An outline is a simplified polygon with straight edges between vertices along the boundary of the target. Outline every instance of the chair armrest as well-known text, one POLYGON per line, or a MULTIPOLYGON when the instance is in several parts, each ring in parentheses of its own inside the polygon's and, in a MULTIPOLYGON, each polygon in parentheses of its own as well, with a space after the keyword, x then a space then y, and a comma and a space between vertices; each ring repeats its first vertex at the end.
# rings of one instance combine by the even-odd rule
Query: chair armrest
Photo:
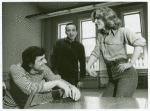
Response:
POLYGON ((53 90, 48 92, 36 93, 32 93, 29 97, 25 105, 24 109, 30 108, 30 106, 38 105, 41 104, 52 101, 57 100, 63 99, 62 98, 64 94, 64 91, 61 89, 55 89, 57 90, 53 90))
POLYGON ((32 93, 32 95, 31 93, 24 107, 24 109, 25 109, 29 108, 35 94, 36 93, 32 93))

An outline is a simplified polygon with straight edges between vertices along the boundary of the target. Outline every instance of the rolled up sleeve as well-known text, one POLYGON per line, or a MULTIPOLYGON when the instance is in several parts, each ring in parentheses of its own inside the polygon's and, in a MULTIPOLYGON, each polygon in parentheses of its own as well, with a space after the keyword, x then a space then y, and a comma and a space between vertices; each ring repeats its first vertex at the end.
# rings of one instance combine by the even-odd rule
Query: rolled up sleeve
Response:
POLYGON ((142 47, 146 45, 146 40, 141 36, 137 34, 136 34, 133 32, 125 28, 124 33, 125 37, 124 35, 125 38, 125 42, 130 45, 135 47, 136 46, 141 46, 142 47))
POLYGON ((32 82, 31 80, 27 79, 25 72, 20 68, 13 65, 14 66, 11 66, 10 70, 9 70, 12 77, 15 83, 22 91, 28 95, 32 94, 30 93, 40 92, 44 92, 44 81, 38 82, 32 82))

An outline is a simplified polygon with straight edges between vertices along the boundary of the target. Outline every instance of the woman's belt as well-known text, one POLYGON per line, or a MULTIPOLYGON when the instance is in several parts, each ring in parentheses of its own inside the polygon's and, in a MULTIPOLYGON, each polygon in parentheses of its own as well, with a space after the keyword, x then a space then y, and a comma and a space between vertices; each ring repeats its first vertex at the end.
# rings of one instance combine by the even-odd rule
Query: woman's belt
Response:
POLYGON ((124 58, 119 58, 111 61, 105 60, 104 60, 107 67, 111 67, 115 65, 118 65, 122 63, 127 63, 128 59, 124 58))

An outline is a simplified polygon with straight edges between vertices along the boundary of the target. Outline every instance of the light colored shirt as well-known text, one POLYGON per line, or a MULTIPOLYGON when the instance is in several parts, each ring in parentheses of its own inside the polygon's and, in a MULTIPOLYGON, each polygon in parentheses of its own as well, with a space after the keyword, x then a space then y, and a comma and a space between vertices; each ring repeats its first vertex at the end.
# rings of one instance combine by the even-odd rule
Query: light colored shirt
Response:
POLYGON ((125 47, 126 43, 134 47, 136 46, 140 46, 142 47, 146 45, 146 40, 142 37, 134 33, 128 29, 126 28, 120 27, 122 28, 120 28, 116 30, 110 30, 108 35, 107 36, 103 35, 100 32, 98 35, 97 43, 94 49, 91 54, 92 56, 93 54, 96 58, 100 58, 101 55, 100 55, 102 51, 102 54, 106 60, 110 61, 120 58, 127 58, 126 45, 125 47))
MULTIPOLYGON (((27 99, 31 93, 40 92, 44 92, 49 91, 52 89, 46 90, 44 88, 44 84, 47 80, 48 81, 58 80, 62 78, 58 75, 54 75, 48 66, 46 66, 45 71, 44 69, 43 73, 39 74, 38 73, 33 75, 25 71, 24 68, 21 67, 21 64, 15 64, 17 65, 12 65, 9 70, 9 74, 6 83, 6 94, 3 100, 5 105, 8 106, 15 107, 20 106, 24 106, 27 100, 27 99)), ((53 101, 53 98, 52 99, 53 101)))

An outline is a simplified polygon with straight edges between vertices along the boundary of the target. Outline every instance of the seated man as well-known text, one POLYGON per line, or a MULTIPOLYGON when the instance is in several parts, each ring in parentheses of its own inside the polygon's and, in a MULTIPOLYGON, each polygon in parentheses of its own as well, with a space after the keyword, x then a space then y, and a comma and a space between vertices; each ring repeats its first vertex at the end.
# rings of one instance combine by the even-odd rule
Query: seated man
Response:
MULTIPOLYGON (((70 97, 76 101, 80 98, 80 91, 74 86, 64 80, 63 81, 59 75, 54 75, 48 66, 46 66, 47 60, 46 62, 45 55, 45 50, 36 46, 32 46, 28 48, 22 53, 22 60, 23 62, 18 64, 12 65, 9 70, 9 72, 6 83, 6 93, 3 99, 3 108, 7 109, 10 108, 24 108, 25 105, 29 96, 31 93, 42 92, 46 92, 51 91, 53 87, 58 87, 64 91, 66 97, 70 97)), ((54 100, 53 99, 53 95, 51 99, 50 101, 54 100)), ((58 93, 61 94, 62 94, 62 92, 58 93)), ((59 95, 58 95, 59 97, 61 96, 59 95)))

